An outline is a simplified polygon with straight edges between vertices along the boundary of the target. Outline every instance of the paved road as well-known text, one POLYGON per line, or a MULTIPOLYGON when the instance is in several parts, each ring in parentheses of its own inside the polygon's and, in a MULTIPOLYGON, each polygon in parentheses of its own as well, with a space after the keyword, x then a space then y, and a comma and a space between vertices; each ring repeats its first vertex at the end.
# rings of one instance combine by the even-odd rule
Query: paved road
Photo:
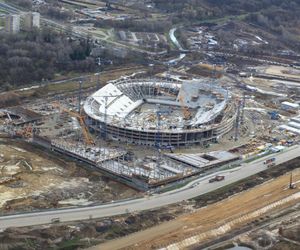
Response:
POLYGON ((180 44, 175 35, 175 33, 177 29, 178 28, 172 28, 169 32, 169 36, 174 45, 181 51, 183 50, 183 48, 180 44))
MULTIPOLYGON (((247 164, 244 164, 240 167, 231 171, 227 171, 224 175, 226 176, 224 181, 212 183, 208 183, 209 176, 193 181, 183 188, 160 194, 155 194, 151 196, 133 200, 122 201, 98 206, 77 208, 61 209, 50 211, 4 216, 0 217, 0 229, 4 229, 8 227, 18 227, 50 223, 52 218, 60 218, 60 221, 64 221, 64 222, 112 216, 126 213, 134 211, 139 211, 156 208, 167 205, 172 204, 198 196, 212 191, 262 171, 266 169, 266 167, 263 163, 263 161, 271 156, 268 156, 247 164)), ((300 156, 300 146, 298 145, 290 148, 286 151, 276 155, 276 163, 279 164, 300 156)))

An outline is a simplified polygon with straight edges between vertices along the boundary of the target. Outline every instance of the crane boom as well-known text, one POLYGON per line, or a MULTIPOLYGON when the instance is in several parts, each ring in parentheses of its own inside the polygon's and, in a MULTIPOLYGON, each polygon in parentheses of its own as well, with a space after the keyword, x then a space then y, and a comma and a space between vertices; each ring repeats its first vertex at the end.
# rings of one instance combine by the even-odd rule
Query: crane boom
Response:
POLYGON ((62 111, 66 112, 72 116, 77 118, 79 122, 82 129, 83 134, 85 142, 88 145, 94 145, 95 143, 89 132, 89 131, 86 125, 84 120, 84 116, 81 115, 76 112, 65 109, 62 111))
POLYGON ((89 131, 86 125, 84 120, 84 116, 83 116, 76 112, 71 110, 65 109, 67 108, 62 108, 59 102, 57 101, 52 102, 52 104, 53 108, 58 108, 60 111, 68 113, 70 116, 75 117, 77 118, 81 127, 85 142, 88 145, 95 145, 95 143, 89 132, 89 131))
POLYGON ((189 120, 191 117, 191 111, 190 113, 189 109, 185 104, 183 98, 183 96, 179 96, 179 102, 180 100, 182 110, 184 117, 185 120, 189 120))

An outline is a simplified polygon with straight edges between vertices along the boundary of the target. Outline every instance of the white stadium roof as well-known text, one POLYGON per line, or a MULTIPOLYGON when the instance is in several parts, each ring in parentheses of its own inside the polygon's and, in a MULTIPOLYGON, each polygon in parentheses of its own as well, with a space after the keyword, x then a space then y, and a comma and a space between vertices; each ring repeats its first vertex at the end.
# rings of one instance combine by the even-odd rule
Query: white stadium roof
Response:
MULTIPOLYGON (((131 82, 127 80, 122 82, 109 83, 97 91, 88 98, 84 105, 84 109, 87 114, 97 120, 104 121, 105 112, 107 115, 107 123, 113 123, 118 121, 123 123, 124 119, 146 101, 150 103, 158 103, 168 105, 178 106, 182 105, 182 102, 178 96, 183 95, 184 95, 184 103, 194 109, 197 109, 194 117, 185 124, 197 127, 196 126, 208 123, 218 115, 225 108, 228 98, 228 93, 225 89, 201 82, 190 82, 186 81, 182 83, 159 80, 139 79, 140 80, 133 79, 131 82), (149 96, 150 88, 155 88, 160 89, 164 87, 172 89, 173 93, 177 93, 173 90, 179 91, 178 95, 174 100, 160 98, 149 96), (198 95, 198 99, 192 100, 193 95, 198 95), (219 95, 223 98, 218 99, 219 95), (146 89, 146 93, 142 92, 146 89)), ((130 124, 133 128, 142 129, 139 124, 130 124)))

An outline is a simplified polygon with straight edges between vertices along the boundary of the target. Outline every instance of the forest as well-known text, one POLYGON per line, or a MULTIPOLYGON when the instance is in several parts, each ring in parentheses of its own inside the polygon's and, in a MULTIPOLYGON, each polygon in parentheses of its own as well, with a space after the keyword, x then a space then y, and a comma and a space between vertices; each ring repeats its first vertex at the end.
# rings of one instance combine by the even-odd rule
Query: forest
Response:
POLYGON ((1 89, 8 89, 13 88, 33 82, 53 79, 54 75, 59 72, 63 73, 73 71, 77 71, 82 72, 94 70, 95 64, 94 59, 90 57, 91 45, 89 40, 76 41, 72 40, 66 35, 61 34, 52 31, 47 28, 28 33, 21 33, 13 35, 2 33, 0 35, 0 85, 1 89))

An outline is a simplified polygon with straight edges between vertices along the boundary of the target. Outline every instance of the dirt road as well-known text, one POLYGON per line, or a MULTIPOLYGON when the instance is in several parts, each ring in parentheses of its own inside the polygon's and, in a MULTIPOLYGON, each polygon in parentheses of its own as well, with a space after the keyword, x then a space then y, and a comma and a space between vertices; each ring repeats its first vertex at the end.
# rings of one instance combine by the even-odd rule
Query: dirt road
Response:
POLYGON ((185 249, 190 246, 203 244, 203 243, 220 236, 232 230, 240 227, 250 222, 266 216, 270 212, 285 208, 300 201, 300 169, 294 170, 294 181, 299 182, 297 189, 291 190, 287 188, 290 176, 289 174, 285 175, 249 190, 228 198, 222 201, 197 210, 196 212, 186 215, 181 216, 174 220, 135 234, 97 246, 90 249, 155 249, 159 248, 176 249, 185 249))

